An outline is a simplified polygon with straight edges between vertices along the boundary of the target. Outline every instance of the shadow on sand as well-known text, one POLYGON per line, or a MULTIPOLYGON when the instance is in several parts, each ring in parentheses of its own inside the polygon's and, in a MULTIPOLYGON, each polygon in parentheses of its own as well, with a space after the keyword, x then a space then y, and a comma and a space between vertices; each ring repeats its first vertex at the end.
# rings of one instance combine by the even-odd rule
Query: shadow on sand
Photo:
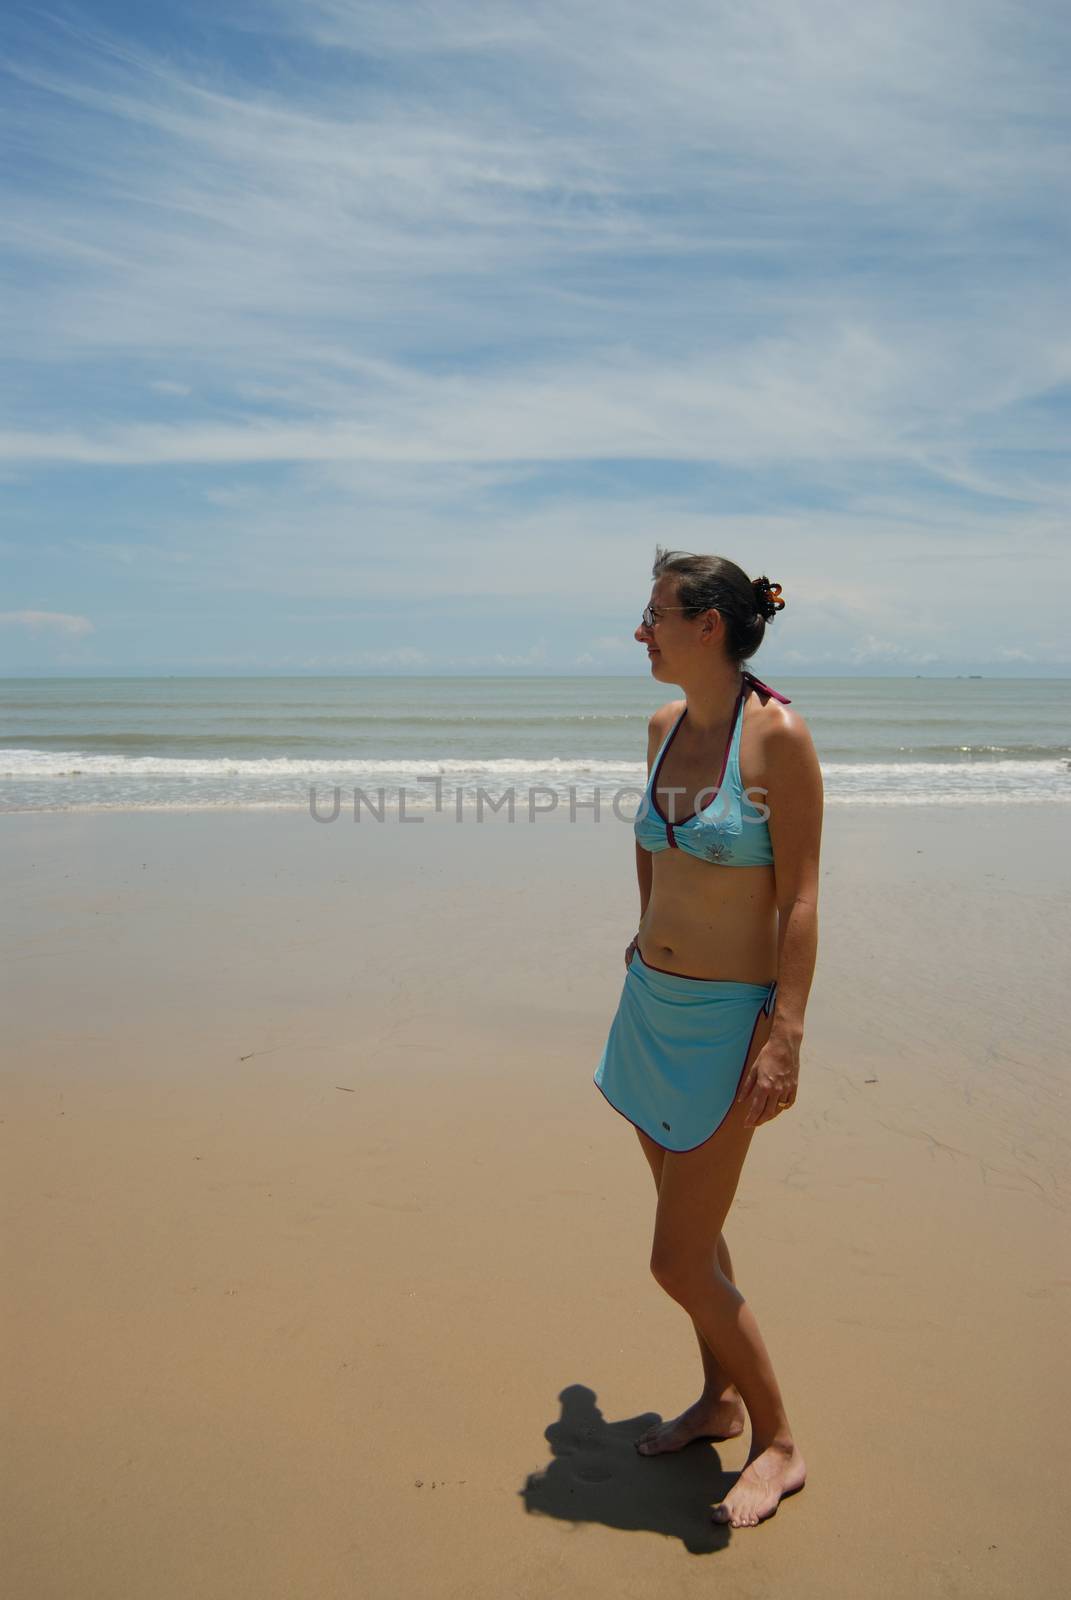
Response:
POLYGON ((679 1540, 690 1553, 703 1554, 726 1547, 732 1528, 709 1520, 712 1506, 723 1498, 739 1474, 722 1470, 716 1447, 708 1441, 695 1441, 683 1450, 652 1457, 641 1456, 633 1442, 660 1417, 652 1412, 608 1424, 596 1404, 593 1390, 576 1383, 560 1392, 561 1417, 544 1431, 554 1459, 544 1470, 530 1474, 520 1493, 527 1511, 576 1523, 593 1522, 620 1529, 653 1531, 679 1540))

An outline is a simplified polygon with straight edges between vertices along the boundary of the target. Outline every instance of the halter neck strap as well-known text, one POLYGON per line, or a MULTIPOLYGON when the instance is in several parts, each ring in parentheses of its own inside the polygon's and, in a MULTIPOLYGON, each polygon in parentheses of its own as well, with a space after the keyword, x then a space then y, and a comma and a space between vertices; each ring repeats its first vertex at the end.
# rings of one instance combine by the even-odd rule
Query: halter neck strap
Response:
POLYGON ((745 682, 750 682, 753 687, 761 693, 768 696, 783 704, 791 704, 790 699, 760 680, 745 669, 743 676, 745 682))

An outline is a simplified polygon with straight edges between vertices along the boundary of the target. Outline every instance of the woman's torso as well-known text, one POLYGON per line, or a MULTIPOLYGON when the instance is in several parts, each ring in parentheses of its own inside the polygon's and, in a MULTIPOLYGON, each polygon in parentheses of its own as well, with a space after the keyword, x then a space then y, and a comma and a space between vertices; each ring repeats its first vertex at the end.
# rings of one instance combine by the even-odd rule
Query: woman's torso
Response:
MULTIPOLYGON (((648 964, 693 977, 769 984, 777 974, 777 910, 773 864, 728 866, 698 857, 686 848, 660 848, 650 855, 652 878, 650 898, 638 934, 641 956, 648 964)), ((697 793, 703 805, 718 780, 733 740, 733 721, 700 743, 689 736, 682 700, 663 708, 652 729, 651 766, 674 725, 680 724, 663 756, 653 795, 664 818, 685 820, 693 810, 697 793)), ((746 683, 735 751, 739 782, 757 805, 765 801, 761 719, 777 715, 776 706, 763 705, 754 687, 746 683)))

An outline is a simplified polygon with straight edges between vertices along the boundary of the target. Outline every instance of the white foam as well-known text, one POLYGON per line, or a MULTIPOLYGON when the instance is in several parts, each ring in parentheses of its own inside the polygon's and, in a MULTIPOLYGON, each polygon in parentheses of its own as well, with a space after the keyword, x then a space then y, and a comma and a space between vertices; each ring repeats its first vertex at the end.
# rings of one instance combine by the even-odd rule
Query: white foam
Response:
MULTIPOLYGON (((634 762, 518 757, 480 761, 462 760, 256 758, 244 759, 106 755, 0 749, 0 807, 4 810, 117 805, 125 807, 307 805, 311 788, 328 804, 334 787, 343 790, 343 802, 352 805, 354 789, 396 808, 400 790, 410 811, 430 808, 434 802, 437 777, 444 806, 452 806, 459 791, 465 804, 474 802, 480 788, 494 801, 514 790, 517 806, 527 807, 529 788, 551 789, 567 807, 571 788, 578 802, 591 799, 596 789, 607 807, 620 790, 620 809, 634 810, 646 781, 646 765, 634 762)), ((911 805, 1006 804, 1071 801, 1071 765, 1065 760, 972 759, 937 762, 828 762, 822 768, 827 802, 832 804, 911 805)))

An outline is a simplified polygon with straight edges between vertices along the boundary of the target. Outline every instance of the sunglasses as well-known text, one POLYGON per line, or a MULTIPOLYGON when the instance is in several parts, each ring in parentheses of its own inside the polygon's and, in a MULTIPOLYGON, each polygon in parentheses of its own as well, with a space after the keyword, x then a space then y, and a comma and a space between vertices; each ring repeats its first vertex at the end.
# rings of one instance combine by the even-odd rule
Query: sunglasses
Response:
POLYGON ((708 608, 692 606, 664 607, 656 608, 648 603, 642 614, 642 625, 648 629, 653 629, 661 614, 666 611, 686 611, 699 612, 708 608))

